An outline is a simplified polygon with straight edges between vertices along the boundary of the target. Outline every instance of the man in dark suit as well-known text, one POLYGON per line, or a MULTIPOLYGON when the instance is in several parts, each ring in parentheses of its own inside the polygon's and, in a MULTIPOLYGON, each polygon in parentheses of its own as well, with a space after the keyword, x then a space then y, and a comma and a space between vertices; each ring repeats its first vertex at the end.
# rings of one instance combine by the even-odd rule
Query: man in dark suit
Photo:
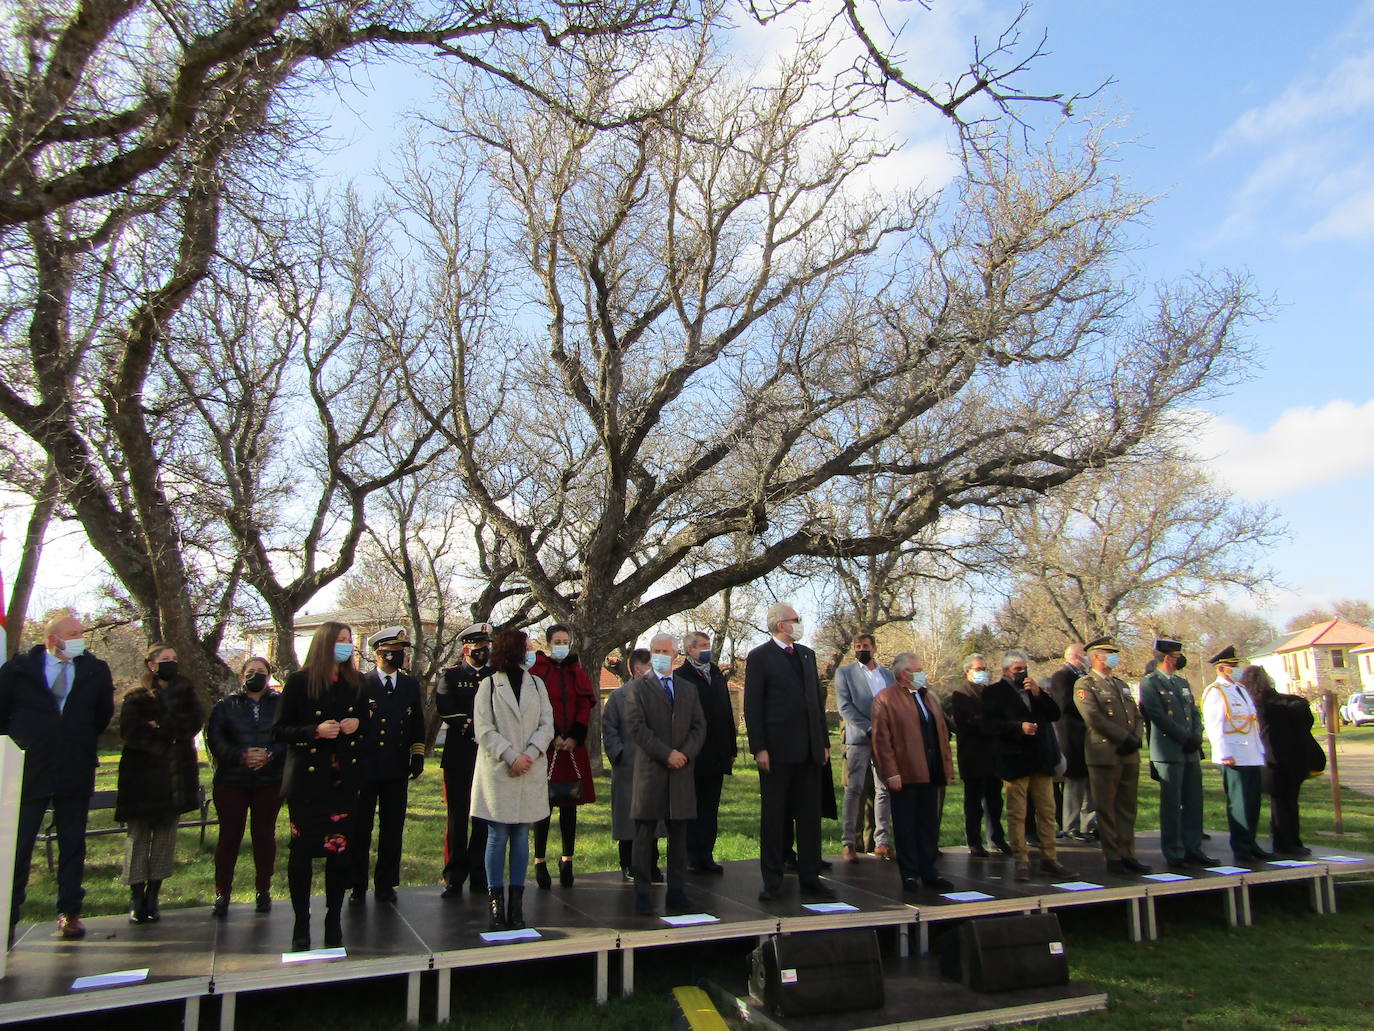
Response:
POLYGON ((1075 704, 1074 693, 1077 681, 1087 673, 1086 653, 1082 645, 1072 643, 1063 651, 1064 663, 1050 678, 1049 693, 1061 710, 1061 716, 1055 727, 1061 752, 1067 762, 1062 791, 1062 836, 1084 841, 1095 838, 1097 820, 1085 756, 1086 725, 1075 704))
POLYGON ((350 902, 358 905, 365 901, 374 817, 378 824, 376 861, 372 876, 377 901, 393 904, 397 899, 409 779, 416 779, 423 771, 426 737, 419 682, 405 672, 406 650, 412 646, 404 627, 396 626, 378 631, 368 641, 378 667, 364 676, 364 692, 369 714, 366 730, 359 744, 360 784, 355 828, 356 842, 350 844, 353 889, 350 902))
POLYGON ((108 664, 84 651, 84 626, 77 616, 55 616, 45 627, 46 644, 16 656, 0 669, 0 733, 8 734, 25 753, 17 833, 10 930, 11 936, 25 898, 33 847, 47 809, 53 810, 59 852, 57 909, 59 934, 66 939, 79 939, 86 933, 80 917, 84 894, 83 884, 86 827, 97 762, 98 736, 108 726, 114 712, 112 679, 108 664))
POLYGON ((824 708, 814 651, 798 643, 803 631, 800 618, 793 606, 783 603, 770 607, 767 618, 772 639, 750 651, 746 661, 744 704, 749 747, 759 769, 761 801, 760 816, 760 863, 763 885, 758 898, 766 901, 779 897, 784 869, 785 825, 789 818, 794 820, 801 891, 806 898, 833 898, 833 892, 820 881, 821 775, 829 754, 824 708))
POLYGON ((647 916, 655 911, 650 894, 658 830, 661 821, 667 832, 667 882, 666 907, 669 913, 687 913, 697 908, 685 893, 687 823, 696 816, 695 778, 691 768, 706 740, 707 726, 693 681, 672 671, 679 650, 672 635, 659 633, 650 641, 651 670, 627 684, 625 730, 635 743, 631 808, 635 828, 632 856, 636 913, 647 916))
POLYGON ((1004 805, 997 756, 997 737, 987 734, 983 722, 983 694, 991 678, 985 657, 976 651, 964 659, 965 681, 950 694, 950 708, 957 741, 958 770, 963 784, 963 804, 965 833, 970 855, 976 858, 989 858, 991 854, 984 846, 983 829, 986 824, 989 844, 1003 855, 1013 854, 1003 831, 1002 816, 1004 805))
POLYGON ((488 665, 493 628, 489 622, 469 625, 460 634, 463 659, 459 664, 445 669, 435 692, 436 713, 448 725, 441 764, 447 821, 444 845, 443 898, 459 898, 464 881, 469 881, 471 894, 482 899, 487 892, 484 862, 487 828, 485 821, 470 816, 471 792, 478 749, 474 733, 474 704, 478 687, 493 672, 488 665))
POLYGON ((718 834, 718 813, 724 777, 732 774, 733 763, 738 752, 736 720, 724 674, 712 658, 710 636, 698 630, 687 637, 684 662, 677 669, 676 676, 690 681, 695 687, 706 722, 706 738, 700 753, 692 765, 696 798, 696 816, 687 826, 687 853, 689 868, 696 874, 722 874, 725 870, 714 858, 713 854, 718 834))

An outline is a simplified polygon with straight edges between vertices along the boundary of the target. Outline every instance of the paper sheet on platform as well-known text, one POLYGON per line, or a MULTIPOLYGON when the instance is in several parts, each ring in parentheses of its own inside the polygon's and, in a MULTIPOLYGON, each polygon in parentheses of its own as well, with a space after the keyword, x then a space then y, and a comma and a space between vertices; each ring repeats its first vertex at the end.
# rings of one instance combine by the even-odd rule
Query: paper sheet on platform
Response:
POLYGON ((1221 874, 1242 874, 1252 872, 1245 868, 1229 865, 1218 866, 1207 868, 1210 872, 1221 874))
POLYGON ((1280 860, 1270 861, 1268 865, 1277 867, 1290 868, 1298 868, 1319 865, 1315 861, 1287 859, 1289 860, 1280 860))
POLYGON ((704 913, 690 914, 669 915, 661 917, 664 922, 674 926, 688 926, 709 923, 719 922, 719 918, 713 915, 704 913))
POLYGON ((993 899, 995 896, 978 891, 957 891, 959 892, 942 893, 941 897, 956 902, 969 902, 987 900, 993 899))
POLYGON ((1169 872, 1162 872, 1143 875, 1145 879, 1160 882, 1172 882, 1193 880, 1190 876, 1169 872))
POLYGON ((816 903, 804 904, 803 908, 818 913, 858 912, 858 908, 850 904, 842 902, 825 902, 823 903, 816 903))
POLYGON ((1332 855, 1330 856, 1321 856, 1317 858, 1321 861, 1328 862, 1351 863, 1358 863, 1366 860, 1358 857, 1354 857, 1339 855, 1332 855))
POLYGON ((1079 891, 1094 890, 1103 888, 1104 886, 1100 884, 1080 880, 1076 881, 1063 882, 1054 884, 1053 886, 1067 891, 1079 891))
POLYGON ((539 939, 543 936, 534 928, 519 929, 481 933, 480 937, 486 942, 491 943, 539 939))
POLYGON ((141 982, 149 976, 149 968, 142 968, 80 977, 74 980, 71 987, 73 991, 141 982))
POLYGON ((282 963, 296 963, 346 958, 347 953, 345 947, 334 947, 294 952, 282 953, 282 963))

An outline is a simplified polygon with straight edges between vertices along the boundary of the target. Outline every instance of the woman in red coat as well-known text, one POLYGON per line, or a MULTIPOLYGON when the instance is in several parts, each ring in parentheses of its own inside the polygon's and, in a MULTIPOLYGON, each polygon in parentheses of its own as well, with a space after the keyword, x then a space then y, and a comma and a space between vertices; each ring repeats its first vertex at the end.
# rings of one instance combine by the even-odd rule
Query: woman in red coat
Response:
MULTIPOLYGON (((546 630, 547 653, 539 651, 530 673, 545 684, 552 705, 555 735, 548 754, 551 795, 561 785, 576 782, 576 798, 556 804, 562 841, 562 852, 559 864, 560 883, 565 887, 572 886, 578 806, 596 801, 590 761, 585 742, 596 695, 591 679, 571 650, 571 630, 566 625, 555 623, 546 630)), ((547 817, 534 825, 535 874, 538 888, 546 890, 552 886, 545 859, 552 817, 547 817)))

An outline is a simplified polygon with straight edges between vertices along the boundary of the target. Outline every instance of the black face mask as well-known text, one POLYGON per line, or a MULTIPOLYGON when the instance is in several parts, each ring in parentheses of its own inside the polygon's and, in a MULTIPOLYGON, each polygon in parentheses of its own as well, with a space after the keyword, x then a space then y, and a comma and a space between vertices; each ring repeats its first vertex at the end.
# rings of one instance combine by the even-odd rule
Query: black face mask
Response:
POLYGON ((268 680, 267 674, 259 672, 246 675, 244 682, 244 690, 250 693, 257 693, 265 690, 268 680))
POLYGON ((1175 670, 1181 670, 1185 668, 1187 664, 1187 656, 1179 653, 1176 663, 1175 670))
POLYGON ((176 660, 158 662, 157 673, 158 678, 164 682, 171 683, 177 678, 179 668, 176 660))
POLYGON ((1029 674, 1025 671, 1013 673, 1011 676, 1012 681, 1019 687, 1023 685, 1029 674))
POLYGON ((405 660, 405 651, 391 651, 381 653, 393 669, 399 670, 403 667, 405 660))
POLYGON ((866 665, 872 661, 873 655, 872 650, 858 650, 855 652, 857 661, 864 665, 866 665))
POLYGON ((485 665, 489 656, 489 649, 485 647, 471 649, 468 658, 468 663, 475 668, 479 668, 485 665))

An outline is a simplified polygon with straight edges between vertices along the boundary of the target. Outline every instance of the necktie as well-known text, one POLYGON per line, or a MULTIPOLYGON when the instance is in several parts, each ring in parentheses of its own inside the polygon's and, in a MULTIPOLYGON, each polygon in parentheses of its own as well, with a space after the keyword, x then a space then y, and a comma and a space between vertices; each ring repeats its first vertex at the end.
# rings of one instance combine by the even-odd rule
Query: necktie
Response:
POLYGON ((661 681, 670 705, 675 701, 672 678, 664 677, 661 681))
POLYGON ((59 712, 61 711, 70 689, 70 670, 71 666, 69 660, 60 660, 60 667, 58 676, 52 687, 52 692, 59 712))
POLYGON ((392 678, 389 674, 385 679, 385 688, 388 695, 392 693, 394 688, 392 678))
POLYGON ((794 653, 794 649, 793 645, 789 644, 785 646, 785 651, 789 656, 794 653))

